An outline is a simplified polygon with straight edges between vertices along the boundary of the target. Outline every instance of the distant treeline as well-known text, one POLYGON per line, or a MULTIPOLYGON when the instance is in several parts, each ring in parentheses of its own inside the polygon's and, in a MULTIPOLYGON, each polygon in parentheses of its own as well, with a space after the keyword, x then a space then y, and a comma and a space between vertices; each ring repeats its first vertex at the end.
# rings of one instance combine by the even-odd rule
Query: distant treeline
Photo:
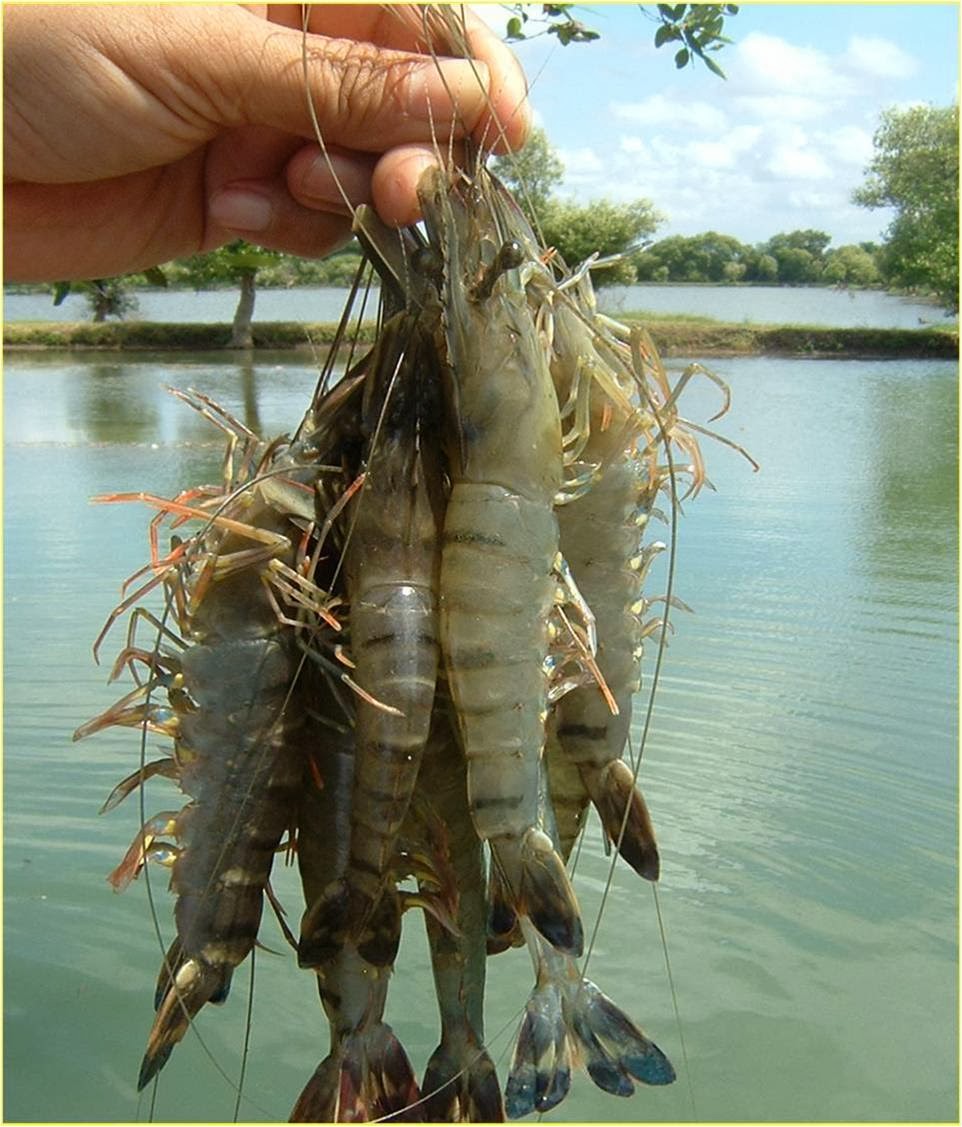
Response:
POLYGON ((777 234, 767 241, 753 246, 744 244, 734 237, 711 231, 695 236, 673 236, 661 240, 633 256, 637 281, 644 282, 807 284, 823 284, 865 287, 885 284, 884 257, 878 245, 868 242, 831 247, 831 236, 818 230, 798 230, 787 234, 777 234))
MULTIPOLYGON (((671 236, 654 243, 645 250, 632 252, 611 280, 622 284, 655 282, 730 284, 734 283, 847 285, 857 287, 885 285, 883 256, 878 245, 869 242, 831 247, 832 237, 818 230, 802 230, 776 235, 763 244, 747 245, 733 237, 712 231, 693 236, 671 236)), ((258 287, 308 285, 349 286, 360 261, 359 249, 352 245, 321 261, 282 255, 260 265, 257 274, 258 287)), ((177 261, 165 267, 169 286, 194 286, 196 280, 191 270, 177 261)), ((221 279, 211 279, 212 283, 228 286, 234 281, 226 272, 221 279)), ((606 271, 597 271, 595 282, 603 285, 608 280, 606 271)))
MULTIPOLYGON (((885 285, 884 256, 878 246, 869 242, 830 248, 831 236, 813 229, 776 235, 764 243, 749 246, 730 236, 711 231, 693 236, 671 236, 626 255, 616 270, 597 270, 595 285, 643 283, 786 284, 816 284, 867 287, 885 285)), ((353 243, 325 259, 307 259, 279 253, 262 254, 256 269, 257 288, 308 286, 350 286, 361 260, 359 248, 353 243)), ((168 288, 234 288, 238 278, 230 262, 219 263, 217 253, 206 258, 212 267, 199 277, 196 260, 187 259, 170 262, 163 267, 164 281, 168 288)), ((132 274, 125 279, 126 287, 137 290, 158 282, 132 274)), ((8 292, 36 292, 50 287, 40 285, 6 286, 8 292)))
MULTIPOLYGON (((740 242, 734 237, 710 231, 696 236, 672 236, 654 243, 646 249, 628 254, 610 280, 623 284, 639 282, 806 284, 873 286, 885 284, 879 248, 871 243, 830 247, 832 237, 818 230, 801 230, 775 236, 766 242, 752 246, 740 242)), ((257 271, 257 287, 287 287, 301 285, 350 286, 360 261, 360 251, 354 243, 322 261, 281 254, 260 261, 257 271)), ((195 287, 198 280, 192 262, 178 260, 163 267, 169 287, 195 287)), ((578 209, 570 209, 566 232, 546 231, 568 256, 583 248, 568 245, 577 241, 578 209)), ((231 270, 226 269, 205 279, 210 286, 229 286, 235 283, 231 270)), ((609 280, 608 271, 598 270, 595 283, 603 285, 609 280)))

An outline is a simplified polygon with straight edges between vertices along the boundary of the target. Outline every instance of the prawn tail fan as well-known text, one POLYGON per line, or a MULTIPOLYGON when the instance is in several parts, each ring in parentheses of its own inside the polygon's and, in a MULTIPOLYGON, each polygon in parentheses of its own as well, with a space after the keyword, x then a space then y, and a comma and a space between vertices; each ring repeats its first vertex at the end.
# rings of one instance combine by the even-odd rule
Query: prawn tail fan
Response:
POLYGON ((336 1050, 321 1062, 302 1092, 290 1115, 290 1122, 356 1122, 389 1119, 403 1122, 408 1111, 416 1118, 420 1092, 411 1064, 403 1047, 389 1026, 379 1023, 368 1030, 345 1037, 336 1050))
POLYGON ((487 1051, 479 1045, 473 1036, 467 1036, 455 1046, 442 1041, 429 1060, 424 1073, 422 1088, 422 1118, 431 1122, 503 1122, 505 1111, 495 1066, 487 1051))
POLYGON ((672 1083, 677 1078, 673 1067, 660 1048, 643 1033, 620 1008, 590 981, 584 980, 571 1000, 569 1026, 579 1047, 586 1068, 594 1083, 606 1092, 621 1096, 630 1096, 634 1090, 633 1081, 659 1086, 672 1083))
POLYGON ((526 1005, 505 1089, 505 1108, 509 1118, 516 1119, 532 1113, 549 1111, 562 1101, 569 1091, 571 1079, 571 1057, 561 991, 555 983, 547 981, 537 983, 526 1005))

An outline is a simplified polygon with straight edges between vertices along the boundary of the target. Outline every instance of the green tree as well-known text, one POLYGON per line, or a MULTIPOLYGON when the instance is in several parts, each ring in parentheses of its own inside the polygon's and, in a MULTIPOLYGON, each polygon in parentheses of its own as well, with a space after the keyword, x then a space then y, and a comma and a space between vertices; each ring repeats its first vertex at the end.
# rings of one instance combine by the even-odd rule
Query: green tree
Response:
POLYGON ((881 279, 880 271, 874 255, 861 246, 855 245, 845 245, 828 251, 822 274, 823 280, 842 285, 867 286, 879 283, 881 279))
POLYGON ((897 213, 887 231, 881 259, 886 279, 895 286, 935 293, 948 309, 958 310, 959 244, 959 105, 943 108, 924 106, 885 110, 874 138, 875 153, 866 170, 866 181, 853 195, 854 202, 867 208, 892 207, 897 213))
POLYGON ((160 284, 166 284, 163 275, 156 267, 147 272, 86 281, 58 282, 53 286, 53 304, 58 307, 72 291, 84 294, 92 320, 96 323, 102 323, 109 317, 124 318, 138 311, 139 305, 137 297, 130 291, 135 284, 145 279, 156 284, 159 276, 160 284))
POLYGON ((812 229, 801 229, 786 233, 780 233, 772 237, 765 246, 766 251, 777 258, 780 251, 791 249, 800 249, 805 251, 815 259, 820 261, 831 241, 831 236, 824 232, 812 229))
POLYGON ((674 282, 716 282, 740 280, 747 272, 746 259, 752 251, 733 237, 710 231, 694 236, 671 236, 651 245, 638 259, 638 279, 658 280, 662 276, 674 282))
POLYGON ((230 347, 249 349, 253 347, 252 321, 256 295, 256 283, 258 271, 282 258, 281 253, 252 246, 238 239, 212 252, 192 256, 180 262, 180 276, 198 289, 226 284, 238 285, 240 289, 239 299, 233 320, 230 347))
POLYGON ((780 248, 775 257, 778 264, 778 282, 789 284, 798 284, 811 283, 817 281, 820 273, 818 265, 813 255, 808 251, 799 247, 786 247, 780 248))
POLYGON ((564 167, 550 143, 544 129, 535 129, 525 146, 517 153, 495 158, 492 165, 494 171, 525 207, 534 221, 545 245, 556 249, 569 266, 574 267, 593 254, 603 257, 625 255, 625 259, 597 272, 594 276, 597 285, 634 282, 636 276, 635 253, 643 242, 649 238, 662 220, 649 200, 641 199, 625 204, 617 204, 607 200, 598 200, 582 205, 557 199, 552 193, 563 177, 564 167))
POLYGON ((138 310, 138 300, 128 289, 122 276, 104 279, 95 279, 84 285, 85 294, 92 319, 96 323, 104 322, 109 317, 115 317, 122 320, 138 310))
POLYGON ((561 183, 564 173, 564 165, 551 145, 544 129, 534 128, 523 148, 517 153, 496 157, 492 163, 492 170, 512 191, 529 211, 540 219, 553 190, 561 183))
POLYGON ((782 283, 793 284, 809 284, 818 282, 821 278, 825 251, 831 241, 831 236, 822 231, 811 229, 801 229, 786 233, 776 234, 758 249, 761 253, 773 257, 777 264, 777 280, 782 283))
POLYGON ((732 284, 742 281, 747 272, 747 267, 745 262, 741 261, 727 261, 722 268, 722 280, 727 283, 732 284))
POLYGON ((773 256, 762 251, 756 251, 749 260, 747 274, 748 280, 764 283, 775 283, 778 279, 778 262, 773 256))
POLYGON ((634 282, 637 274, 632 254, 654 231, 663 219, 648 200, 641 199, 625 204, 617 204, 607 200, 595 200, 583 206, 567 201, 550 199, 540 219, 541 231, 545 245, 556 249, 569 266, 575 266, 597 252, 602 257, 625 255, 623 260, 593 274, 596 285, 634 282))

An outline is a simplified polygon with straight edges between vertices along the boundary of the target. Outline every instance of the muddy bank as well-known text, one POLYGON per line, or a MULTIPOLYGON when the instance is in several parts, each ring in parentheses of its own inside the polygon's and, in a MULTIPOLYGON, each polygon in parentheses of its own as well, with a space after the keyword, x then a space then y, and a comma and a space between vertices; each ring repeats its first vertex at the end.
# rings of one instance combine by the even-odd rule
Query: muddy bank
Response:
MULTIPOLYGON (((779 355, 844 358, 950 358, 958 355, 959 332, 939 329, 826 328, 789 325, 759 326, 702 321, 697 322, 656 320, 646 324, 656 345, 665 356, 779 355)), ((57 323, 53 322, 9 323, 4 326, 4 346, 8 348, 66 348, 120 350, 170 350, 207 351, 228 348, 231 330, 229 324, 131 322, 109 323, 57 323)), ((337 328, 334 323, 266 322, 253 325, 254 349, 307 349, 332 342, 337 328)), ((645 323, 642 318, 627 316, 625 321, 645 323)), ((373 338, 373 322, 365 333, 373 338)))

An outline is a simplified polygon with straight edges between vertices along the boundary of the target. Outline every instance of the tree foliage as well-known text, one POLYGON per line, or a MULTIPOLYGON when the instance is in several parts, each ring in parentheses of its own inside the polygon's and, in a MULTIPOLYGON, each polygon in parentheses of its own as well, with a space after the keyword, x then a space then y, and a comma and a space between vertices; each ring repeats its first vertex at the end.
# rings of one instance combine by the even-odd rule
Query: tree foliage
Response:
POLYGON ((551 145, 544 128, 533 128, 523 148, 516 153, 497 157, 492 162, 492 170, 512 191, 526 208, 539 217, 553 192, 563 179, 564 165, 551 145))
POLYGON ((576 6, 572 3, 542 3, 540 14, 535 14, 537 10, 533 5, 521 3, 506 5, 510 14, 506 26, 506 39, 515 42, 547 34, 555 36, 563 46, 573 42, 588 42, 600 38, 599 33, 587 27, 571 15, 571 9, 576 6))
POLYGON ((198 289, 227 284, 233 284, 243 277, 259 271, 282 258, 282 253, 253 246, 240 239, 236 239, 215 250, 179 260, 178 279, 193 285, 198 289))
POLYGON ((883 281, 876 247, 870 243, 830 248, 830 235, 817 230, 806 229, 773 235, 767 242, 752 246, 713 231, 693 236, 672 236, 654 243, 637 257, 638 280, 655 282, 805 284, 827 283, 862 286, 876 285, 883 281))
POLYGON ((657 4, 657 15, 652 15, 643 5, 641 10, 659 22, 654 38, 656 48, 673 43, 680 44, 674 55, 675 66, 680 69, 690 65, 694 66, 696 60, 702 61, 706 67, 719 77, 726 78, 724 72, 711 55, 732 41, 723 35, 725 17, 737 15, 739 8, 733 4, 716 5, 696 3, 672 5, 657 4))
MULTIPOLYGON (((674 59, 677 68, 683 68, 700 60, 717 76, 725 78, 724 73, 711 55, 732 41, 723 35, 725 17, 735 16, 739 10, 736 4, 659 4, 653 7, 639 4, 642 13, 658 24, 654 37, 655 47, 678 44, 674 59)), ((554 35, 562 44, 590 42, 600 35, 572 15, 575 3, 546 3, 541 5, 539 14, 536 6, 522 3, 506 4, 509 14, 506 29, 507 41, 515 42, 543 35, 554 35)))
POLYGON ((92 320, 96 323, 101 323, 112 317, 122 320, 138 311, 139 305, 138 299, 130 290, 128 279, 122 276, 103 279, 95 279, 79 285, 84 293, 92 320))
POLYGON ((181 267, 187 281, 197 289, 228 282, 239 286, 239 298, 232 324, 231 347, 253 348, 252 321, 256 297, 256 286, 258 271, 282 257, 280 252, 253 246, 238 238, 211 252, 194 255, 182 261, 181 267))
POLYGON ((555 198, 553 191, 562 180, 564 167, 551 145, 543 129, 535 129, 524 147, 518 153, 495 158, 492 165, 494 171, 514 193, 535 221, 545 245, 556 249, 570 266, 576 266, 595 253, 602 257, 624 255, 623 261, 615 263, 594 275, 597 285, 634 282, 636 270, 633 254, 654 232, 662 219, 649 200, 641 199, 624 204, 599 199, 583 205, 555 198))
POLYGON ((623 256, 622 260, 594 273, 593 278, 596 285, 635 282, 637 269, 632 255, 655 230, 662 219, 648 200, 641 199, 625 204, 617 204, 607 200, 596 200, 584 206, 568 201, 551 199, 540 217, 541 233, 546 246, 555 248, 569 266, 576 266, 596 253, 602 257, 623 256))
POLYGON ((822 274, 823 280, 839 285, 852 286, 868 286, 877 285, 881 280, 881 272, 874 254, 862 246, 848 244, 831 250, 826 254, 824 268, 822 274))
POLYGON ((60 306, 71 292, 82 294, 86 300, 87 308, 94 322, 101 323, 112 317, 123 319, 139 311, 139 302, 132 290, 140 283, 163 287, 167 286, 167 278, 160 267, 151 267, 144 271, 105 278, 56 282, 51 287, 54 307, 60 306))
POLYGON ((882 249, 882 266, 888 280, 897 286, 935 293, 948 308, 958 309, 959 247, 959 125, 958 104, 950 107, 917 106, 884 111, 874 138, 875 153, 866 171, 866 182, 852 195, 855 203, 869 208, 892 207, 896 212, 882 249))
POLYGON ((743 276, 747 269, 746 258, 750 250, 733 237, 710 231, 698 236, 671 236, 654 244, 639 257, 639 275, 643 280, 688 282, 725 281, 727 276, 732 280, 737 280, 733 275, 743 276), (738 271, 737 266, 744 266, 746 270, 738 271))
POLYGON ((781 233, 774 236, 765 244, 767 252, 778 258, 779 254, 791 250, 803 250, 815 260, 820 260, 831 242, 831 236, 824 232, 813 229, 799 229, 788 233, 781 233))

